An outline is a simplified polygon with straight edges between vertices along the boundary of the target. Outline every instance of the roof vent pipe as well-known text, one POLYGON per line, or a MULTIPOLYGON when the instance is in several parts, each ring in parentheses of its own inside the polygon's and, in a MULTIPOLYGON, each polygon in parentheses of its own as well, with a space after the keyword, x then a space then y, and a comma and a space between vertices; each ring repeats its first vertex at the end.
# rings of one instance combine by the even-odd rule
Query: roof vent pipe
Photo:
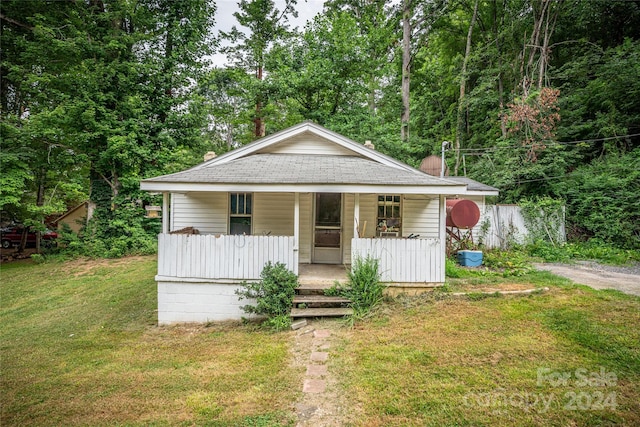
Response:
POLYGON ((364 146, 370 149, 375 150, 375 146, 370 140, 366 140, 364 144, 364 146))
POLYGON ((218 156, 216 154, 214 151, 208 151, 204 156, 204 160, 205 162, 210 160, 218 156))
POLYGON ((450 143, 447 141, 443 141, 441 147, 441 164, 440 177, 444 179, 445 165, 445 149, 450 143))

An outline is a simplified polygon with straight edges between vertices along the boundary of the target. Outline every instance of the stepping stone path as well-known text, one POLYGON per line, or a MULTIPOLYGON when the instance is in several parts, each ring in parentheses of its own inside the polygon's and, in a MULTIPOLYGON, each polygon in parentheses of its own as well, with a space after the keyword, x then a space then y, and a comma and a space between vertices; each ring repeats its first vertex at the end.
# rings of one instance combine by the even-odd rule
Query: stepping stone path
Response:
MULTIPOLYGON (((327 367, 324 363, 328 360, 329 353, 325 351, 312 351, 307 369, 306 377, 303 384, 303 393, 323 393, 326 388, 326 381, 322 378, 327 375, 327 367)), ((324 341, 331 336, 331 331, 324 329, 326 330, 317 330, 313 331, 312 347, 317 348, 322 347, 323 350, 327 350, 330 346, 324 341)))
POLYGON ((330 357, 329 351, 331 347, 329 340, 332 333, 327 329, 309 330, 298 333, 298 344, 304 347, 306 371, 302 386, 304 398, 296 406, 298 417, 297 427, 305 427, 309 426, 318 427, 341 426, 335 394, 335 380, 332 381, 328 369, 327 363, 330 357), (327 380, 331 381, 331 388, 327 389, 327 380))

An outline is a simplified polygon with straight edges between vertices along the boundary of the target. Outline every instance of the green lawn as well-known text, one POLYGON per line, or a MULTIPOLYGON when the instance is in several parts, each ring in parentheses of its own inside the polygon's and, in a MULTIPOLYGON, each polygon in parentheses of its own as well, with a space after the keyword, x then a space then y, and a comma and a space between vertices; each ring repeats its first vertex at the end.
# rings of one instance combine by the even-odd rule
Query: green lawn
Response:
MULTIPOLYGON (((546 272, 505 278, 492 274, 455 278, 448 288, 454 291, 494 288, 550 287, 550 291, 529 296, 499 297, 474 294, 470 297, 453 297, 442 290, 426 296, 389 300, 353 328, 338 328, 331 350, 330 368, 340 385, 343 407, 351 424, 365 426, 403 426, 640 425, 640 298, 575 286, 546 272), (602 372, 607 383, 596 384, 602 372), (568 374, 564 384, 554 382, 568 374)), ((155 257, 140 257, 117 260, 86 260, 37 264, 22 262, 1 265, 0 343, 1 347, 1 425, 164 425, 271 426, 296 424, 292 405, 301 399, 303 373, 291 367, 292 332, 275 334, 238 323, 157 328, 156 323, 155 257)))
POLYGON ((53 262, 36 265, 30 262, 3 264, 1 268, 1 287, 0 336, 2 365, 0 398, 2 409, 0 425, 279 425, 292 423, 291 407, 300 394, 302 374, 290 368, 288 335, 268 333, 243 325, 188 326, 157 328, 156 323, 155 257, 140 257, 117 260, 53 262))
MULTIPOLYGON (((495 284, 501 281, 513 285, 552 286, 549 292, 530 296, 453 298, 441 293, 419 298, 397 299, 380 308, 372 319, 343 334, 333 368, 343 382, 346 394, 352 396, 352 408, 358 408, 357 424, 364 426, 515 426, 561 425, 566 426, 640 425, 640 298, 628 296, 612 291, 596 291, 580 286, 574 286, 547 273, 532 273, 521 277, 507 279, 479 278, 478 285, 495 284)), ((451 288, 473 288, 469 283, 454 283, 451 288)))

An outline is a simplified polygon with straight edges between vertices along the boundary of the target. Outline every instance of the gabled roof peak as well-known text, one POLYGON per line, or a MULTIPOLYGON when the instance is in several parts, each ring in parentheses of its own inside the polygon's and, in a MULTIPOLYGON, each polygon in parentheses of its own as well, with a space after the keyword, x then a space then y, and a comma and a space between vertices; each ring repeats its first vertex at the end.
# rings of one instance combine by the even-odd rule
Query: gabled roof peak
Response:
POLYGON ((329 143, 335 144, 357 155, 380 163, 389 166, 408 171, 419 172, 415 169, 399 161, 367 147, 351 139, 330 130, 311 121, 307 120, 298 124, 259 139, 251 143, 219 156, 213 159, 193 167, 194 170, 228 162, 243 157, 262 152, 267 148, 308 132, 325 140, 329 143))

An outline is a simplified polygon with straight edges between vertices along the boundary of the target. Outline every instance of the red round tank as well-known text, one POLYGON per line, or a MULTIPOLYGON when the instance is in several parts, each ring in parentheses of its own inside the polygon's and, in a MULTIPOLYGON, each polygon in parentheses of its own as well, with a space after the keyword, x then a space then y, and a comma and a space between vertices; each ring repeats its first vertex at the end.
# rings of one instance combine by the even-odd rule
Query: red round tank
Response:
POLYGON ((466 228, 470 228, 476 225, 480 218, 480 211, 477 204, 471 200, 463 199, 448 199, 446 202, 446 210, 447 214, 446 221, 446 226, 451 227, 455 227, 463 229, 466 228))

